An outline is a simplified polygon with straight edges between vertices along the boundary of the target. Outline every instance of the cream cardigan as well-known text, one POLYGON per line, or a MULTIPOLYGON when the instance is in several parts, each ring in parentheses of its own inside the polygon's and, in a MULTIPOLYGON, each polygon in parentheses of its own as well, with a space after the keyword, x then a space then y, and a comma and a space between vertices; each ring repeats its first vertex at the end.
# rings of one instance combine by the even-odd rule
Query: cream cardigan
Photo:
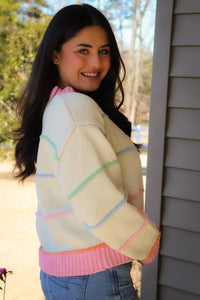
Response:
POLYGON ((42 133, 40 139, 37 162, 36 187, 38 198, 38 207, 36 223, 38 235, 41 243, 40 254, 40 265, 44 272, 52 275, 63 276, 71 276, 95 273, 106 269, 135 259, 146 261, 158 252, 160 233, 156 225, 148 219, 143 210, 143 189, 140 159, 137 151, 130 138, 123 133, 108 117, 92 99, 80 93, 71 92, 54 96, 49 102, 44 112, 42 133))

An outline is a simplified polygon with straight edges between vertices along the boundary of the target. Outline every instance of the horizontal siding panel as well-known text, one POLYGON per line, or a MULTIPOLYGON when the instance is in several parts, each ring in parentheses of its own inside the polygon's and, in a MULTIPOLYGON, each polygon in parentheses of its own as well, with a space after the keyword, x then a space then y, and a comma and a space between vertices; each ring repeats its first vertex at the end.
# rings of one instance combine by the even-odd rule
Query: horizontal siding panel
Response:
POLYGON ((199 295, 195 295, 191 293, 184 292, 176 289, 167 287, 160 285, 158 291, 158 300, 199 300, 199 295))
POLYGON ((200 286, 199 282, 200 274, 200 265, 168 257, 162 257, 161 255, 160 262, 160 269, 159 284, 177 289, 191 293, 193 293, 200 296, 200 286))
POLYGON ((174 30, 172 40, 172 45, 200 45, 200 37, 199 30, 195 30, 200 27, 200 14, 183 14, 181 15, 177 15, 174 19, 174 30))
POLYGON ((200 264, 200 233, 177 229, 169 227, 163 227, 162 225, 162 241, 161 245, 160 254, 163 255, 168 256, 187 261, 200 264))
POLYGON ((179 198, 187 200, 191 200, 200 202, 200 172, 193 171, 189 171, 184 169, 166 168, 165 169, 164 191, 163 192, 164 196, 169 197, 179 198))
POLYGON ((173 46, 171 59, 172 59, 171 67, 170 76, 181 77, 200 77, 200 58, 199 60, 200 54, 200 47, 174 47, 173 46))
POLYGON ((174 12, 177 13, 195 13, 200 12, 200 1, 198 0, 176 0, 175 3, 174 12))
POLYGON ((200 92, 200 78, 171 78, 170 83, 169 104, 170 107, 195 108, 200 109, 200 96, 199 98, 200 92))
POLYGON ((165 226, 169 226, 173 227, 187 230, 191 231, 200 232, 200 202, 186 200, 173 198, 164 197, 163 199, 163 203, 162 216, 161 224, 165 226))
POLYGON ((169 166, 178 168, 182 168, 194 170, 199 170, 200 172, 200 141, 188 140, 182 139, 168 138, 167 143, 166 151, 165 166, 169 166))
POLYGON ((167 136, 170 137, 180 138, 191 139, 200 140, 200 129, 199 131, 200 125, 200 110, 184 109, 180 109, 172 108, 170 109, 169 110, 169 116, 167 132, 167 136))

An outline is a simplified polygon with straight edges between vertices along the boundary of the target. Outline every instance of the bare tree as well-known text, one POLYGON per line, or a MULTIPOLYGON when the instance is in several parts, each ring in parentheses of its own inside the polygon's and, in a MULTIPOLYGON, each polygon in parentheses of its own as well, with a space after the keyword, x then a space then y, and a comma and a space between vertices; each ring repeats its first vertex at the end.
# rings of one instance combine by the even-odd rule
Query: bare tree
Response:
POLYGON ((139 97, 138 98, 139 89, 141 81, 141 73, 142 51, 142 42, 143 44, 142 31, 143 19, 146 11, 150 3, 150 0, 145 0, 141 1, 137 0, 133 0, 132 11, 132 16, 131 20, 132 26, 132 34, 131 41, 128 53, 126 57, 127 79, 125 85, 125 93, 126 99, 125 103, 126 107, 125 109, 125 113, 131 122, 135 125, 135 120, 138 101, 139 97))

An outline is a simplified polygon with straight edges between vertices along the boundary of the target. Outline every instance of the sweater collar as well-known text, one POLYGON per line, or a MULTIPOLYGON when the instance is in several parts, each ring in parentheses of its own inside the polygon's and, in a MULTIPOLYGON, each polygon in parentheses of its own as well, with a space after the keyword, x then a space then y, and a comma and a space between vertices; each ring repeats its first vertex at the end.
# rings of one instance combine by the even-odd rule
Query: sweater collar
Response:
POLYGON ((55 86, 52 90, 50 94, 49 100, 50 99, 51 99, 55 96, 61 94, 67 93, 74 92, 74 89, 72 87, 68 87, 68 86, 63 89, 62 89, 57 86, 55 86))

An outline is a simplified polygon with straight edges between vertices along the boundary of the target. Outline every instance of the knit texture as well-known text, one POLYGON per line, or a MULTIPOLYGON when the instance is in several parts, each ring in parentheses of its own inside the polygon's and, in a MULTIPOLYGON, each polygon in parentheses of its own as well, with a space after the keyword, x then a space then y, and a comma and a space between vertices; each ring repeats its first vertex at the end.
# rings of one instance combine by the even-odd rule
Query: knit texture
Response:
POLYGON ((70 276, 94 273, 135 259, 146 262, 153 259, 158 251, 160 232, 156 225, 150 221, 143 211, 143 188, 140 159, 137 150, 130 139, 109 119, 92 99, 85 95, 67 90, 67 92, 60 92, 52 98, 46 108, 43 119, 43 127, 38 151, 36 181, 36 187, 38 198, 38 209, 36 221, 37 229, 42 248, 40 250, 40 265, 44 272, 58 276, 70 276))

